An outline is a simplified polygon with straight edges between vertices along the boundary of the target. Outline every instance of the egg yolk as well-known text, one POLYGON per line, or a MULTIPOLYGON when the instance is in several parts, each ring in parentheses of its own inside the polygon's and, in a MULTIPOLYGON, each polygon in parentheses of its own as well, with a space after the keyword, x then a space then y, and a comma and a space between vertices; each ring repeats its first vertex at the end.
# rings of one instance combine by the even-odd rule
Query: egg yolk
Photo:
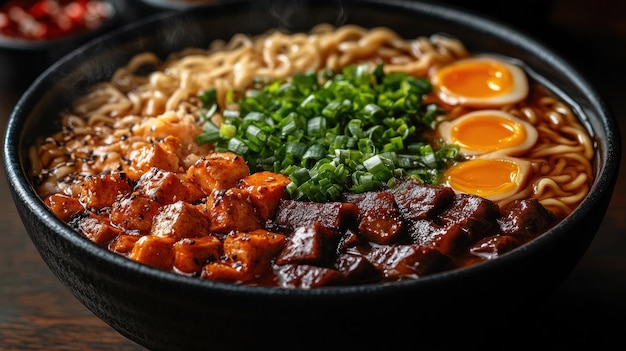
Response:
POLYGON ((484 151, 490 151, 502 149, 521 144, 527 137, 526 129, 521 124, 509 119, 494 115, 486 114, 462 120, 451 129, 451 139, 463 147, 484 151))
POLYGON ((513 84, 513 79, 511 74, 505 66, 492 61, 468 61, 448 66, 440 71, 438 75, 441 85, 445 87, 453 94, 471 97, 489 98, 500 95, 509 91, 513 84))
POLYGON ((535 127, 529 123, 503 110, 487 109, 470 112, 449 121, 442 122, 438 127, 439 133, 447 143, 459 145, 461 153, 468 155, 479 155, 491 153, 497 153, 509 155, 519 155, 531 148, 536 142, 538 138, 538 133, 535 127))
POLYGON ((436 92, 443 102, 452 105, 462 105, 475 107, 498 106, 516 103, 524 99, 528 93, 528 82, 525 72, 520 67, 493 56, 484 55, 462 59, 436 69, 430 73, 432 82, 436 92))
POLYGON ((459 163, 447 170, 445 174, 448 185, 457 191, 476 195, 493 200, 499 200, 518 192, 529 172, 530 166, 526 161, 509 158, 498 158, 496 159, 475 159, 459 163))

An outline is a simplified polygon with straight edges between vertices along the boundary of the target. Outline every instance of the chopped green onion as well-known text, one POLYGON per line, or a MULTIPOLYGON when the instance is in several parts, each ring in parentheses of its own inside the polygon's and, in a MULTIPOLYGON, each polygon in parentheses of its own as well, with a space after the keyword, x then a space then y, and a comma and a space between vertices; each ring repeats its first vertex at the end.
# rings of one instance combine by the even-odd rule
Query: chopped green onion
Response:
POLYGON ((269 81, 255 78, 254 88, 242 93, 231 90, 227 94, 227 102, 238 107, 220 111, 224 121, 219 128, 210 121, 210 117, 218 112, 215 89, 210 89, 198 95, 203 105, 200 119, 204 126, 204 133, 196 138, 199 144, 213 143, 217 151, 231 151, 243 156, 253 172, 267 170, 288 175, 292 181, 286 188, 292 199, 323 202, 340 199, 343 193, 348 191, 357 193, 382 189, 395 183, 397 177, 413 177, 429 184, 439 184, 443 178, 443 171, 459 157, 457 145, 446 145, 440 140, 422 139, 421 133, 436 128, 437 117, 445 112, 435 104, 424 105, 421 98, 431 91, 430 81, 403 73, 385 74, 383 64, 378 65, 372 69, 370 65, 349 65, 336 73, 328 69, 292 75, 289 79, 269 81))

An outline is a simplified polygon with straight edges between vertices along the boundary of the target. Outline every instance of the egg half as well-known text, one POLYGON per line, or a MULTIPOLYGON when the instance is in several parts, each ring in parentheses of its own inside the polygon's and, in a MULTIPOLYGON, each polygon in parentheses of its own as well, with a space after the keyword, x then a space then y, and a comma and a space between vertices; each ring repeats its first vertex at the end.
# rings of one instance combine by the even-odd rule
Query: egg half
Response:
POLYGON ((538 132, 533 125, 505 111, 493 109, 472 111, 449 121, 444 121, 439 124, 438 131, 446 143, 459 145, 461 153, 465 155, 480 155, 490 153, 496 153, 510 155, 520 155, 535 145, 538 138, 538 132))
POLYGON ((436 93, 443 102, 452 105, 461 105, 473 107, 479 107, 498 106, 520 102, 528 95, 529 86, 525 72, 519 67, 496 57, 485 55, 459 60, 447 65, 440 67, 432 72, 430 78, 436 93))
POLYGON ((445 171, 445 177, 447 185, 459 192, 473 194, 494 201, 502 200, 517 193, 525 186, 527 179, 531 172, 531 165, 529 161, 508 157, 497 157, 495 158, 478 158, 458 163, 445 171))

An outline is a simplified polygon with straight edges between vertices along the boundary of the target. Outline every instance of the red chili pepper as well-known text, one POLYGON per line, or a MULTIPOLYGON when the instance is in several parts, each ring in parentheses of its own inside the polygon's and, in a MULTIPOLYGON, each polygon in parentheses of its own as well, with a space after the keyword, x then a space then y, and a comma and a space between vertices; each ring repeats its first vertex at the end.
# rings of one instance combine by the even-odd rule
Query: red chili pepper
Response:
POLYGON ((6 3, 0 10, 0 35, 27 39, 40 40, 60 38, 93 29, 101 24, 112 15, 112 9, 105 2, 97 0, 78 0, 74 1, 66 0, 14 0, 6 3))

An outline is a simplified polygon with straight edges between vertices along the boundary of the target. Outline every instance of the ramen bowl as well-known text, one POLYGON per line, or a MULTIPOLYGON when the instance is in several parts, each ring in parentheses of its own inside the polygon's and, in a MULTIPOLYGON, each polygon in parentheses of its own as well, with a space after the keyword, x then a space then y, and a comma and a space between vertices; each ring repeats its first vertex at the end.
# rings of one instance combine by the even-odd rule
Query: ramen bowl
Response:
POLYGON ((186 12, 158 15, 103 36, 62 58, 36 80, 18 102, 8 124, 4 149, 4 166, 15 203, 33 243, 52 272, 88 309, 127 338, 152 350, 247 349, 260 346, 282 348, 347 347, 391 347, 433 341, 441 343, 445 335, 458 335, 505 325, 507 318, 517 319, 515 312, 547 297, 568 275, 585 252, 602 220, 610 199, 619 167, 620 140, 614 118, 602 98, 579 72, 550 48, 501 23, 453 8, 416 1, 347 1, 342 3, 319 1, 295 9, 288 6, 272 8, 252 1, 226 3, 186 12), (261 33, 276 27, 305 31, 318 23, 355 24, 367 27, 388 26, 407 38, 442 33, 460 39, 472 52, 490 52, 520 59, 534 77, 572 107, 594 142, 593 181, 587 195, 575 210, 539 237, 492 260, 403 281, 313 288, 309 289, 254 286, 201 279, 155 268, 133 261, 100 247, 80 234, 49 210, 37 191, 29 149, 39 137, 51 133, 56 114, 96 83, 108 80, 116 69, 126 64, 135 54, 150 51, 163 57, 188 47, 207 47, 214 39, 228 39, 236 33, 261 33))

